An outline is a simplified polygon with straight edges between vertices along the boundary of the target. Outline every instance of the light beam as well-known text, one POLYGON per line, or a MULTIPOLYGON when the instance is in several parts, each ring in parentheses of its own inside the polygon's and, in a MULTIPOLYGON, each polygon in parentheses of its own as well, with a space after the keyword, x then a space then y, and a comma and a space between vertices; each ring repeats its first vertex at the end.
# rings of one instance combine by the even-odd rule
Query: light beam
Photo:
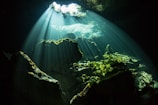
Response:
MULTIPOLYGON (((106 19, 93 12, 88 10, 85 12, 83 12, 81 7, 77 4, 72 3, 69 5, 61 5, 53 2, 39 19, 33 27, 28 36, 25 42, 22 50, 32 59, 38 67, 46 73, 53 77, 53 78, 58 80, 62 84, 61 87, 63 89, 67 102, 70 100, 76 91, 69 92, 71 90, 75 90, 78 85, 81 85, 76 82, 76 77, 72 75, 70 67, 72 66, 74 62, 85 61, 94 61, 101 60, 105 51, 107 44, 109 44, 114 51, 138 58, 146 64, 149 71, 148 72, 155 75, 155 69, 150 60, 139 46, 139 45, 132 40, 128 35, 128 34, 123 31, 115 25, 106 19)), ((19 65, 17 76, 16 83, 21 77, 21 73, 24 65, 19 65)), ((34 88, 37 87, 33 84, 34 88)), ((24 83, 21 84, 25 86, 24 83)))

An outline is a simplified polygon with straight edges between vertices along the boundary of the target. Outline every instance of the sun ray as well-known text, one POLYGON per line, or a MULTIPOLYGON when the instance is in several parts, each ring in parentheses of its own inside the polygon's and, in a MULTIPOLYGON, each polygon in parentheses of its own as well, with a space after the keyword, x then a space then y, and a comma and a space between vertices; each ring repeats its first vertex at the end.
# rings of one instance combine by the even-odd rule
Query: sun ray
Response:
MULTIPOLYGON (((104 55, 106 51, 106 46, 109 45, 116 52, 118 52, 113 54, 121 53, 137 58, 147 65, 148 72, 155 75, 155 69, 150 59, 146 55, 136 42, 131 39, 128 34, 115 25, 107 19, 99 15, 94 12, 89 10, 83 11, 80 5, 72 3, 68 5, 61 5, 53 2, 43 14, 32 28, 28 36, 28 37, 24 43, 22 50, 25 53, 29 55, 32 60, 38 67, 51 76, 54 80, 58 80, 62 84, 61 87, 64 93, 67 98, 66 101, 68 101, 77 93, 75 89, 79 85, 77 80, 73 74, 76 70, 71 69, 73 64, 81 63, 81 65, 85 65, 85 68, 79 67, 80 71, 84 70, 86 67, 87 71, 89 69, 86 65, 90 66, 90 61, 92 65, 96 61, 96 65, 99 65, 99 67, 94 66, 95 68, 104 69, 103 61, 104 55), (72 6, 74 10, 71 10, 72 6)), ((18 82, 18 78, 21 78, 20 74, 23 65, 18 65, 17 70, 20 73, 17 73, 18 77, 16 79, 18 82)), ((92 85, 88 84, 89 88, 83 88, 84 96, 92 85), (84 89, 88 89, 85 91, 84 93, 84 89)), ((29 72, 29 74, 33 75, 40 78, 40 73, 39 75, 29 72)), ((22 62, 21 64, 26 64, 22 62)), ((76 96, 77 98, 80 94, 76 96)), ((33 87, 35 88, 35 84, 33 87)))

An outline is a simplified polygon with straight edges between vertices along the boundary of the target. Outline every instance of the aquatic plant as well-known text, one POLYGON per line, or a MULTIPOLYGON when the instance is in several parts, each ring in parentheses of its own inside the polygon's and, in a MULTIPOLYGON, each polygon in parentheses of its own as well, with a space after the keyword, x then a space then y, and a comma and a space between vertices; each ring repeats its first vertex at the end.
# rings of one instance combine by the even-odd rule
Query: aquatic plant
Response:
POLYGON ((108 45, 107 44, 105 53, 103 55, 103 59, 102 59, 98 61, 88 61, 73 63, 74 70, 77 72, 82 72, 77 74, 81 74, 80 78, 85 85, 85 87, 82 91, 75 95, 74 96, 70 101, 70 103, 71 103, 80 97, 81 97, 85 96, 88 91, 92 86, 94 84, 98 84, 98 85, 102 82, 120 74, 128 71, 129 72, 132 74, 135 81, 135 84, 138 90, 139 91, 143 91, 141 90, 147 87, 147 86, 156 89, 154 88, 158 88, 158 82, 154 80, 153 79, 151 74, 147 73, 145 69, 146 69, 144 64, 143 64, 137 59, 131 56, 125 55, 126 54, 121 54, 117 52, 113 52, 110 47, 110 45, 108 45))
MULTIPOLYGON (((141 91, 147 87, 149 87, 153 89, 158 89, 158 82, 153 79, 151 74, 147 73, 145 69, 146 69, 144 64, 143 64, 137 59, 131 56, 125 55, 126 54, 121 54, 118 52, 113 52, 115 51, 111 50, 110 45, 107 45, 105 49, 106 49, 104 54, 103 55, 103 59, 97 60, 98 61, 89 60, 85 61, 81 60, 77 62, 74 62, 70 68, 70 72, 78 78, 77 80, 80 85, 81 86, 77 87, 79 92, 76 93, 78 94, 73 95, 73 97, 69 100, 70 104, 72 104, 78 99, 85 96, 91 87, 95 84, 99 85, 101 83, 125 72, 129 72, 132 74, 133 78, 135 81, 136 89, 137 87, 138 91, 141 91)), ((60 88, 62 86, 61 81, 59 81, 56 79, 55 79, 38 68, 28 55, 21 51, 18 53, 21 55, 27 60, 30 65, 32 69, 32 71, 29 71, 28 74, 29 74, 40 80, 46 81, 54 84, 58 84, 60 88)), ((62 88, 61 91, 63 91, 62 88)))
POLYGON ((73 66, 76 72, 80 72, 83 71, 90 72, 87 74, 83 73, 81 76, 82 79, 85 84, 89 83, 91 84, 95 83, 99 84, 102 81, 106 79, 108 79, 112 77, 113 76, 125 71, 129 70, 133 70, 136 69, 131 67, 133 66, 129 66, 132 68, 128 68, 128 65, 133 65, 137 62, 139 61, 133 57, 131 57, 127 55, 121 54, 117 52, 109 52, 110 50, 110 46, 108 45, 107 44, 106 51, 103 55, 103 59, 102 59, 98 61, 88 61, 73 63, 73 66))

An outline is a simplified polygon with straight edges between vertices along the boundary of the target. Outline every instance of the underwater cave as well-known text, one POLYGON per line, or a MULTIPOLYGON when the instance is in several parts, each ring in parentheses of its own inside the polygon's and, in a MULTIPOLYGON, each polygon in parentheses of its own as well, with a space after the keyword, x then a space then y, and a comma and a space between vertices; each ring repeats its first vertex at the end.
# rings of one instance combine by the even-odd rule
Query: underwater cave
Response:
MULTIPOLYGON (((131 38, 129 34, 124 31, 108 19, 101 15, 112 5, 116 5, 117 3, 107 0, 76 0, 72 2, 72 0, 58 0, 54 1, 47 1, 48 6, 32 27, 22 45, 21 49, 12 54, 10 54, 4 51, 3 55, 10 60, 9 63, 14 68, 14 72, 12 76, 12 103, 15 105, 106 105, 157 105, 158 91, 158 73, 154 65, 151 60, 136 42, 131 38)), ((117 4, 122 7, 121 3, 117 4)))

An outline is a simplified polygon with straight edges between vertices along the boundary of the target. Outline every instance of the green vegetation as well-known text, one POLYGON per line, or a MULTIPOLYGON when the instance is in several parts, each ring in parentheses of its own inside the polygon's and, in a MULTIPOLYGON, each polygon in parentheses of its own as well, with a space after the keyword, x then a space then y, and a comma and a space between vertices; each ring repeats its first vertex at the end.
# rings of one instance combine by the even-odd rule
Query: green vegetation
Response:
MULTIPOLYGON (((69 94, 73 94, 73 96, 70 100, 70 104, 73 104, 74 101, 82 97, 84 97, 92 86, 94 84, 98 84, 98 85, 103 81, 105 81, 111 78, 127 71, 130 71, 132 75, 135 82, 135 85, 140 92, 144 91, 146 87, 148 88, 155 89, 155 93, 157 92, 156 89, 158 89, 158 82, 153 79, 152 75, 146 72, 147 70, 146 66, 143 64, 137 59, 131 56, 125 55, 126 54, 121 54, 117 52, 113 52, 109 45, 107 45, 105 51, 105 52, 100 60, 87 60, 87 61, 82 59, 77 62, 73 63, 72 67, 70 67, 71 75, 75 76, 77 84, 78 83, 80 83, 78 88, 78 92, 71 93, 69 94)), ((32 69, 32 71, 29 71, 28 74, 29 74, 40 80, 42 80, 56 84, 61 85, 62 82, 57 80, 44 72, 38 68, 28 55, 21 51, 19 51, 19 54, 23 56, 25 60, 27 60, 30 65, 32 69)), ((43 43, 49 44, 54 43, 54 41, 44 41, 43 43)), ((63 91, 62 88, 61 91, 63 91)))
POLYGON ((118 74, 128 70, 132 71, 131 70, 135 71, 137 67, 133 65, 135 65, 135 63, 138 63, 138 60, 133 57, 131 57, 127 55, 121 54, 117 52, 110 52, 110 49, 111 51, 109 44, 108 46, 107 44, 105 53, 103 55, 103 59, 102 59, 98 61, 87 61, 74 63, 73 66, 74 67, 76 72, 83 72, 81 75, 81 78, 84 84, 88 84, 90 83, 91 85, 95 83, 99 84, 102 81, 110 78, 114 76, 118 75, 118 74), (84 73, 85 70, 86 73, 84 73))

